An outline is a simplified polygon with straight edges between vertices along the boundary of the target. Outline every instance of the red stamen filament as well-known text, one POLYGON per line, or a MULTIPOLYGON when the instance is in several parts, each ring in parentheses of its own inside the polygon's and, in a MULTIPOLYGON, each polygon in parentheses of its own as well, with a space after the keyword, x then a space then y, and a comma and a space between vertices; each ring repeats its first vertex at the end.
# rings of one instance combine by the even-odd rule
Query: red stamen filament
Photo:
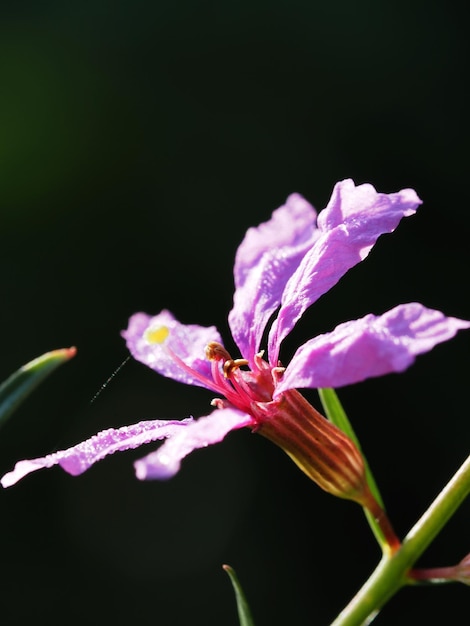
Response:
POLYGON ((206 387, 224 396, 229 402, 247 412, 252 402, 256 400, 253 397, 252 391, 242 377, 237 375, 237 371, 242 365, 246 365, 247 361, 243 359, 233 360, 230 358, 226 359, 221 369, 220 362, 224 356, 231 357, 221 346, 219 352, 212 352, 211 366, 212 380, 190 367, 168 346, 164 346, 164 348, 173 361, 184 371, 193 378, 198 380, 206 387))

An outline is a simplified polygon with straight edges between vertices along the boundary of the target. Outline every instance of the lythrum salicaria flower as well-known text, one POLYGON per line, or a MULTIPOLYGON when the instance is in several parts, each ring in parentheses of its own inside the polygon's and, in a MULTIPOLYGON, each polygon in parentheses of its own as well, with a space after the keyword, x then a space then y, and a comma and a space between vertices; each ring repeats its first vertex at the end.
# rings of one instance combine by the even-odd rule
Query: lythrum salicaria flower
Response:
POLYGON ((214 409, 210 414, 197 420, 171 421, 157 420, 105 431, 74 447, 37 459, 18 462, 13 471, 2 478, 2 486, 7 487, 34 470, 58 464, 70 474, 80 474, 106 455, 159 439, 168 439, 158 449, 134 464, 139 479, 166 479, 177 473, 182 459, 196 449, 221 441, 230 431, 246 427, 269 438, 287 452, 303 471, 324 489, 336 495, 363 502, 366 487, 362 457, 353 443, 313 408, 296 389, 303 388, 339 387, 392 372, 401 372, 413 363, 416 356, 453 337, 458 330, 469 327, 470 323, 450 317, 417 303, 402 304, 380 316, 369 314, 363 318, 341 324, 331 332, 311 339, 299 347, 286 367, 280 359, 281 344, 306 309, 337 283, 347 271, 366 257, 380 235, 393 232, 402 218, 414 214, 421 201, 412 189, 390 194, 377 193, 370 184, 356 186, 350 179, 336 184, 327 207, 318 215, 311 205, 298 194, 292 194, 267 222, 249 229, 236 254, 234 270, 235 288, 233 307, 228 318, 231 331, 240 354, 234 358, 228 353, 216 328, 182 324, 167 310, 153 317, 143 313, 134 314, 123 334, 132 356, 162 375, 190 385, 202 386, 217 396, 212 402, 214 409), (267 346, 261 345, 266 332, 267 346))

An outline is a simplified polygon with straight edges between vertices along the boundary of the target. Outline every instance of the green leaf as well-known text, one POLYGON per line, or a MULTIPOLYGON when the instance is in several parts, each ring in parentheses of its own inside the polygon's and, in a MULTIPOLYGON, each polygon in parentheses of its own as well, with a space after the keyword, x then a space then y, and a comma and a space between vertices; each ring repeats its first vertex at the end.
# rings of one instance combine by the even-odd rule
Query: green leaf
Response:
POLYGON ((254 624, 249 607, 235 571, 229 565, 223 565, 223 569, 226 571, 230 578, 232 583, 236 598, 240 626, 254 626, 254 624))
POLYGON ((67 361, 76 354, 76 349, 72 346, 71 348, 55 350, 44 354, 26 364, 19 369, 0 385, 0 428, 10 416, 27 397, 43 380, 61 364, 67 361))

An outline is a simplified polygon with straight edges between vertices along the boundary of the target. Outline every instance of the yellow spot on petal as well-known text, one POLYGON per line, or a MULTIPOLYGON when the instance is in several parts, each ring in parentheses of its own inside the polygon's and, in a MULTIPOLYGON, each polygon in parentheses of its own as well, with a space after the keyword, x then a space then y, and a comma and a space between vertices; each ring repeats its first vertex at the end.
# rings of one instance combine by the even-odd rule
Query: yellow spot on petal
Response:
POLYGON ((170 332, 167 326, 162 326, 155 329, 150 329, 146 331, 145 336, 146 340, 150 343, 156 343, 160 344, 165 342, 170 332))

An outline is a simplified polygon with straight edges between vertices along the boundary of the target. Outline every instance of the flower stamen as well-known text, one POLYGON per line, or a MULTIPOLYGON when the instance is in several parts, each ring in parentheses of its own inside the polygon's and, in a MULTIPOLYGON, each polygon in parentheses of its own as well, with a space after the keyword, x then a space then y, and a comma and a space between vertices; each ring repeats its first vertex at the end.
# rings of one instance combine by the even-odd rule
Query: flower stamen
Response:
POLYGON ((220 343, 214 341, 209 343, 208 343, 205 349, 205 354, 207 359, 211 361, 227 361, 231 360, 231 356, 229 353, 220 343))
POLYGON ((205 349, 206 356, 212 363, 212 375, 215 382, 219 385, 225 388, 225 396, 230 402, 244 410, 248 411, 252 402, 258 399, 253 397, 253 391, 244 379, 242 373, 238 374, 239 369, 249 364, 248 360, 244 359, 232 359, 228 351, 219 342, 210 342, 205 349), (222 367, 220 368, 220 362, 222 362, 222 367))
POLYGON ((224 362, 223 366, 223 370, 225 378, 230 378, 234 371, 239 368, 243 366, 247 366, 249 362, 245 359, 238 359, 234 360, 230 359, 224 362))

